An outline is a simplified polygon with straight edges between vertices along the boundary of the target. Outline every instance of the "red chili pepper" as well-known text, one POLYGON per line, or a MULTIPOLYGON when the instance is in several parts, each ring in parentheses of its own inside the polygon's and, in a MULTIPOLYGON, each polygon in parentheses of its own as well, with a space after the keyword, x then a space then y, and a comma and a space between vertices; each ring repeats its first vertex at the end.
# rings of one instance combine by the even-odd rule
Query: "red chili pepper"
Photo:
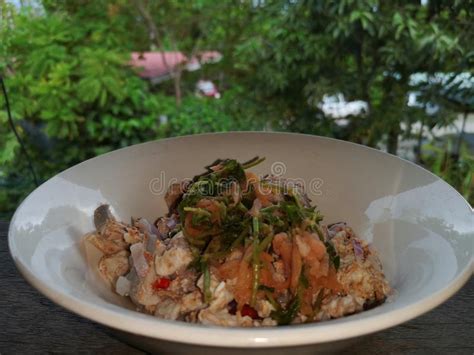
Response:
POLYGON ((167 289, 170 285, 170 279, 166 278, 158 278, 152 285, 152 286, 154 290, 167 289))
POLYGON ((248 316, 252 318, 253 319, 258 319, 259 317, 258 312, 248 304, 246 304, 242 307, 241 314, 243 316, 248 316))

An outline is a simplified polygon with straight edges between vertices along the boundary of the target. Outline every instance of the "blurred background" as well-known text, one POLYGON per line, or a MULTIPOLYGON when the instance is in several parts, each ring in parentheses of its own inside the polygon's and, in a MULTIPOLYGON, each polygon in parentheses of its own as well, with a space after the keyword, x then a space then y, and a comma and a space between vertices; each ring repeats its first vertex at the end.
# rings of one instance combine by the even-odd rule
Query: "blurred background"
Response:
MULTIPOLYGON (((0 72, 7 87, 14 124, 27 149, 40 182, 81 161, 120 147, 166 137, 217 131, 246 130, 286 131, 327 136, 369 145, 413 161, 443 178, 474 205, 474 39, 473 2, 457 0, 388 1, 366 0, 278 0, 228 1, 200 0, 192 1, 170 0, 70 0, 66 1, 0 0, 0 72)), ((18 204, 35 187, 28 162, 9 123, 3 96, 0 105, 0 218, 8 219, 18 204)))

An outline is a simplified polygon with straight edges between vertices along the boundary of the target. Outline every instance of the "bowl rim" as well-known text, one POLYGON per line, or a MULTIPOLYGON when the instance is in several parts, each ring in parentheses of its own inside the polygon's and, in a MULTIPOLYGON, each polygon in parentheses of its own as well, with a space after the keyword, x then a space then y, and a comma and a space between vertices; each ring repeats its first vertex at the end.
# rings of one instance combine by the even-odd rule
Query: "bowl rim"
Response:
POLYGON ((419 316, 435 308, 454 294, 468 281, 474 270, 474 261, 472 256, 466 267, 449 283, 436 292, 416 302, 398 309, 360 319, 353 319, 349 316, 330 321, 306 324, 264 328, 231 328, 193 324, 177 321, 169 321, 134 311, 112 304, 106 307, 82 300, 74 295, 62 292, 60 287, 53 286, 35 276, 21 260, 15 249, 13 226, 19 212, 35 193, 39 189, 59 175, 76 168, 92 160, 136 146, 171 140, 187 139, 194 137, 217 135, 239 135, 254 134, 259 135, 306 136, 318 139, 335 141, 341 144, 353 145, 359 149, 370 150, 421 169, 450 187, 464 202, 473 215, 474 210, 460 193, 443 180, 424 168, 397 156, 366 146, 332 138, 306 134, 279 132, 255 132, 240 131, 236 132, 221 132, 173 137, 146 142, 115 150, 84 161, 59 173, 39 186, 24 199, 15 212, 11 220, 8 233, 8 244, 10 253, 19 271, 27 281, 49 299, 72 312, 112 328, 143 336, 181 343, 206 346, 248 348, 248 347, 263 348, 316 344, 342 340, 365 335, 389 328, 419 316))

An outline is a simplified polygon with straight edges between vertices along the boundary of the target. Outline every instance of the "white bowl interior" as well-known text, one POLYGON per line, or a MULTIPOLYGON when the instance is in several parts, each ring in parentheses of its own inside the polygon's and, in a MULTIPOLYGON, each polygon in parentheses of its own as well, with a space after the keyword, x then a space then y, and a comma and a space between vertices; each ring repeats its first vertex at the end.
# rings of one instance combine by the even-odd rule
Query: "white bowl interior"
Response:
POLYGON ((178 341, 223 345, 222 335, 230 346, 288 345, 335 340, 378 330, 414 317, 437 305, 456 291, 471 274, 474 230, 474 215, 472 209, 453 188, 430 173, 410 163, 375 150, 349 143, 312 136, 270 133, 231 133, 184 137, 147 143, 116 151, 82 163, 54 177, 32 193, 18 209, 10 226, 9 243, 14 260, 27 279, 49 297, 64 306, 87 317, 123 330, 178 341), (94 248, 86 247, 80 237, 93 229, 92 218, 94 209, 101 203, 109 203, 117 217, 126 221, 132 216, 142 216, 152 220, 166 212, 163 198, 167 185, 174 179, 190 178, 203 170, 203 166, 219 158, 231 157, 244 161, 256 155, 265 156, 266 161, 253 170, 258 173, 284 173, 283 177, 303 179, 310 195, 325 217, 325 223, 346 221, 360 237, 373 243, 381 258, 387 278, 397 292, 389 302, 372 310, 338 320, 287 329, 283 340, 278 329, 239 330, 213 329, 213 334, 204 340, 200 337, 210 328, 161 320, 134 312, 130 303, 109 290, 98 276, 95 267, 99 255, 94 248), (173 333, 184 327, 190 331, 185 336, 173 333))

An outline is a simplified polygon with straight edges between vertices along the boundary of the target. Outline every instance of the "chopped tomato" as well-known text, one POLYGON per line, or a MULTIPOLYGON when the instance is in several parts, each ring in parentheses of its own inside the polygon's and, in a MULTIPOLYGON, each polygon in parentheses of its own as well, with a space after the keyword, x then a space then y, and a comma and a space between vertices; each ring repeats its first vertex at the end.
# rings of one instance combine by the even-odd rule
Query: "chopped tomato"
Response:
POLYGON ((281 280, 277 280, 275 276, 275 270, 270 262, 263 260, 263 266, 260 272, 260 283, 265 286, 273 288, 278 291, 284 290, 288 288, 290 279, 289 278, 281 280))
POLYGON ((318 239, 318 237, 313 234, 310 233, 305 231, 303 234, 301 238, 304 243, 310 247, 310 253, 307 258, 321 260, 326 254, 326 247, 323 242, 318 239))
POLYGON ((250 301, 252 290, 252 270, 251 266, 248 261, 252 254, 252 246, 249 246, 245 252, 243 257, 239 264, 238 268, 237 279, 236 283, 234 287, 234 295, 239 307, 241 307, 250 301))
POLYGON ((240 263, 240 260, 236 259, 232 260, 230 260, 222 264, 217 267, 217 271, 219 275, 220 279, 225 279, 223 280, 231 279, 235 278, 238 275, 240 263))
POLYGON ((243 316, 248 316, 253 319, 258 319, 259 317, 258 312, 248 304, 246 304, 242 307, 241 314, 243 316))
POLYGON ((260 255, 260 260, 267 262, 271 262, 270 263, 273 261, 273 257, 268 253, 264 252, 261 252, 260 255))
POLYGON ((186 235, 187 235, 190 237, 199 237, 202 233, 202 231, 200 229, 193 227, 192 222, 192 213, 187 213, 185 219, 184 226, 186 235))
POLYGON ((161 289, 167 289, 170 285, 171 282, 170 279, 166 278, 159 278, 152 284, 152 288, 157 291, 161 289))
POLYGON ((248 171, 245 172, 246 178, 246 184, 244 190, 247 191, 248 191, 250 185, 258 184, 259 180, 259 179, 255 173, 248 171))
MULTIPOLYGON (((314 291, 312 287, 308 287, 310 288, 304 290, 302 299, 300 312, 306 316, 310 316, 313 312, 313 307, 312 303, 313 299, 314 291)), ((319 291, 323 293, 323 290, 319 291)))
POLYGON ((219 204, 217 201, 209 199, 201 199, 196 205, 196 207, 205 209, 206 210, 211 213, 211 222, 214 223, 220 224, 221 222, 220 209, 219 204))
POLYGON ((321 286, 335 291, 339 291, 344 290, 344 288, 339 282, 337 278, 337 274, 334 268, 330 268, 327 276, 320 279, 320 282, 321 286))
POLYGON ((251 172, 246 171, 246 178, 247 182, 244 190, 248 190, 250 184, 251 185, 252 185, 255 191, 256 196, 261 203, 263 207, 265 207, 271 205, 272 190, 269 188, 261 186, 259 179, 257 175, 251 172))
POLYGON ((285 266, 285 273, 288 278, 291 274, 292 252, 292 243, 286 233, 279 233, 274 236, 272 244, 274 252, 281 257, 285 266))

